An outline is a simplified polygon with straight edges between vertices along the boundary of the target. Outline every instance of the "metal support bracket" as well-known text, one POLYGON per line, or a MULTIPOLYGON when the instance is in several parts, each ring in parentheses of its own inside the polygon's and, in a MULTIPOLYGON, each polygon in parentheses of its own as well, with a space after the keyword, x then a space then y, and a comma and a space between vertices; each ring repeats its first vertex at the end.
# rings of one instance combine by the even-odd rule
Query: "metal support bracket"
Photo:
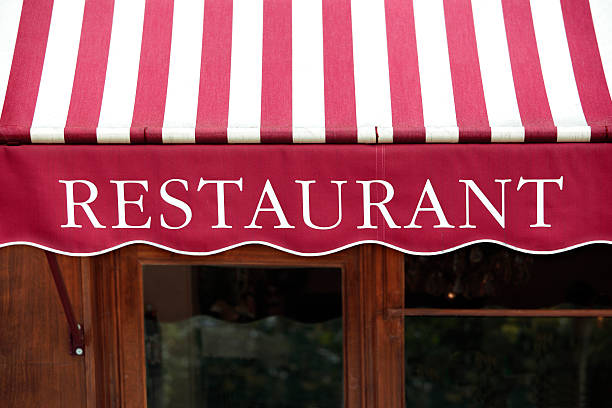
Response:
POLYGON ((71 344, 71 354, 78 356, 82 356, 84 354, 85 346, 84 331, 82 326, 78 323, 77 323, 73 309, 55 254, 46 250, 45 253, 50 269, 67 321, 70 330, 71 344))

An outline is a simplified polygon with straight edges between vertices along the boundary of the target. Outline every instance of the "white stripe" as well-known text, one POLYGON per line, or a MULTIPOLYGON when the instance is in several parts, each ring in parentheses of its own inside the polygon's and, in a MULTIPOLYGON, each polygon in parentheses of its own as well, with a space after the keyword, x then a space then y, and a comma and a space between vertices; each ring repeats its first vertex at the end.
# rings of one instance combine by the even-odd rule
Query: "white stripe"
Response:
POLYGON ((262 63, 263 29, 263 0, 234 0, 233 9, 231 60, 230 87, 228 121, 228 143, 255 143, 260 141, 261 107, 262 63), (251 128, 239 130, 237 135, 233 128, 251 128))
POLYGON ((362 126, 357 128, 358 139, 358 143, 376 143, 376 127, 374 126, 362 126))
POLYGON ((162 131, 163 143, 195 143, 195 127, 180 128, 182 127, 171 127, 169 128, 163 128, 162 131))
POLYGON ((145 6, 145 0, 115 0, 113 19, 104 90, 98 126, 97 139, 99 143, 130 143, 130 128, 133 115, 138 75, 145 6))
POLYGON ((525 129, 521 125, 516 127, 491 127, 491 142, 501 143, 505 143, 524 142, 525 134, 525 129))
POLYGON ((561 6, 559 0, 531 0, 531 7, 535 34, 545 87, 554 123, 558 127, 564 127, 587 126, 578 93, 566 36, 561 6))
POLYGON ((442 0, 413 0, 414 10, 419 70, 421 86, 424 122, 426 129, 426 142, 457 142, 459 133, 457 126, 446 32, 443 4, 442 0))
POLYGON ((293 0, 292 5, 292 107, 293 141, 297 143, 316 142, 325 143, 325 110, 324 87, 323 42, 322 0, 293 0))
POLYGON ((58 143, 60 144, 64 143, 64 126, 60 127, 39 127, 32 127, 30 130, 30 135, 33 143, 45 143, 54 144, 58 143))
POLYGON ((78 53, 85 0, 55 0, 53 7, 48 38, 38 95, 30 133, 32 143, 61 143, 64 139, 63 129, 66 123, 70 102, 78 53), (44 128, 39 132, 36 128, 44 128), (51 132, 53 128, 58 132, 51 132))
POLYGON ((392 128, 390 86, 387 47, 387 38, 384 0, 352 0, 351 5, 355 91, 356 115, 358 134, 358 142, 375 143, 376 138, 375 126, 392 128))
POLYGON ((441 126, 430 126, 426 128, 426 143, 457 143, 459 138, 458 126, 439 127, 441 126))
POLYGON ((491 136, 493 142, 502 141, 524 141, 524 130, 520 131, 522 124, 516 96, 510 60, 501 0, 472 0, 472 9, 480 68, 489 123, 492 129, 491 136), (513 130, 507 132, 507 127, 513 130))
POLYGON ((600 55, 608 88, 609 94, 612 95, 612 2, 609 0, 590 0, 590 4, 592 17, 598 45, 600 55))
POLYGON ((326 129, 323 127, 313 128, 297 127, 293 127, 293 143, 325 143, 325 133, 326 129))
POLYGON ((168 81, 162 136, 163 143, 195 143, 195 132, 199 92, 204 10, 204 0, 181 0, 174 2, 174 6, 168 81), (173 129, 180 127, 180 131, 173 129))
POLYGON ((260 143, 260 127, 254 127, 250 128, 246 127, 243 128, 228 128, 227 131, 228 143, 238 143, 236 144, 245 143, 260 143))
POLYGON ((0 94, 0 115, 3 108, 13 57, 21 14, 23 0, 3 0, 0 4, 0 94))
POLYGON ((103 144, 107 143, 111 144, 130 143, 130 127, 124 128, 119 127, 103 128, 99 127, 96 129, 97 139, 98 143, 103 144))
POLYGON ((571 127, 566 126, 562 127, 557 127, 557 142, 590 142, 591 130, 590 126, 577 126, 571 127))
POLYGON ((393 127, 389 126, 390 127, 379 127, 377 128, 378 138, 378 143, 393 143, 393 127))

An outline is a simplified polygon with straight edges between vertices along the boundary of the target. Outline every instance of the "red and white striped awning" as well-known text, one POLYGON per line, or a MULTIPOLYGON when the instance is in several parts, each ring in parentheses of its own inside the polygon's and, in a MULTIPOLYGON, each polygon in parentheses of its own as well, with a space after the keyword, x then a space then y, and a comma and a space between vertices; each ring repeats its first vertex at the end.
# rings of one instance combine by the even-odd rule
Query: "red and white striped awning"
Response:
POLYGON ((612 139, 612 1, 606 0, 168 0, 4 0, 0 1, 0 140, 9 143, 344 143, 583 141, 603 141, 612 139))

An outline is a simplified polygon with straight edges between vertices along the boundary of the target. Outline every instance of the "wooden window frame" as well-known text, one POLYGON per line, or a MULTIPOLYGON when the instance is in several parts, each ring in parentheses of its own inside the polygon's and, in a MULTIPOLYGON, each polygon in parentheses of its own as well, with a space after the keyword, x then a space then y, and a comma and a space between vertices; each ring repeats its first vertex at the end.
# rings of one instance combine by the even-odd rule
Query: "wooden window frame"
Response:
POLYGON ((612 317, 612 309, 453 309, 431 308, 407 308, 405 309, 388 309, 387 313, 391 318, 412 317, 526 317, 530 318, 545 317, 549 318, 554 317, 612 317))
POLYGON ((308 257, 293 255, 264 246, 248 245, 210 256, 187 256, 144 245, 132 245, 83 261, 83 267, 90 303, 85 321, 87 340, 87 360, 89 384, 88 399, 98 407, 113 407, 140 408, 146 406, 146 377, 144 347, 144 327, 142 271, 144 265, 192 265, 333 267, 342 269, 344 374, 343 379, 345 408, 383 407, 388 408, 403 408, 404 364, 403 318, 392 317, 386 310, 403 309, 404 293, 404 254, 379 245, 365 244, 324 256, 308 257))
POLYGON ((144 245, 132 245, 107 254, 91 258, 80 258, 83 275, 84 319, 86 333, 87 407, 144 407, 146 403, 146 380, 144 346, 144 319, 142 294, 142 268, 146 265, 200 265, 326 267, 340 268, 342 272, 344 368, 343 379, 345 408, 383 407, 388 408, 405 408, 404 327, 406 316, 425 316, 502 317, 507 316, 532 317, 611 317, 612 310, 472 309, 404 308, 404 254, 380 245, 364 244, 328 255, 312 257, 297 256, 263 246, 251 245, 208 256, 187 256, 144 245))

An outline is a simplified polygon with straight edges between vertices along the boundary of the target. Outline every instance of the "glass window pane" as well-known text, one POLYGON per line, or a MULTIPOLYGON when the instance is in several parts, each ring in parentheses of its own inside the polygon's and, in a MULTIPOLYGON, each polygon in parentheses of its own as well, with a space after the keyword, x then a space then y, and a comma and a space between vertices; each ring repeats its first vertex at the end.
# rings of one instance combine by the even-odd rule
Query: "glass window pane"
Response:
POLYGON ((149 407, 263 407, 341 407, 343 403, 342 373, 343 369, 341 270, 333 268, 276 268, 201 266, 155 266, 144 266, 143 274, 145 322, 145 342, 147 377, 147 402, 149 407))
POLYGON ((406 408, 448 408, 481 407, 485 408, 576 407, 609 407, 612 394, 610 375, 612 371, 612 318, 512 318, 409 317, 405 319, 406 408))
POLYGON ((532 255, 512 250, 496 244, 476 244, 441 255, 427 256, 405 256, 405 308, 511 308, 518 309, 559 308, 602 309, 612 308, 612 280, 610 276, 612 268, 611 246, 602 244, 586 246, 562 253, 549 255, 532 255))

